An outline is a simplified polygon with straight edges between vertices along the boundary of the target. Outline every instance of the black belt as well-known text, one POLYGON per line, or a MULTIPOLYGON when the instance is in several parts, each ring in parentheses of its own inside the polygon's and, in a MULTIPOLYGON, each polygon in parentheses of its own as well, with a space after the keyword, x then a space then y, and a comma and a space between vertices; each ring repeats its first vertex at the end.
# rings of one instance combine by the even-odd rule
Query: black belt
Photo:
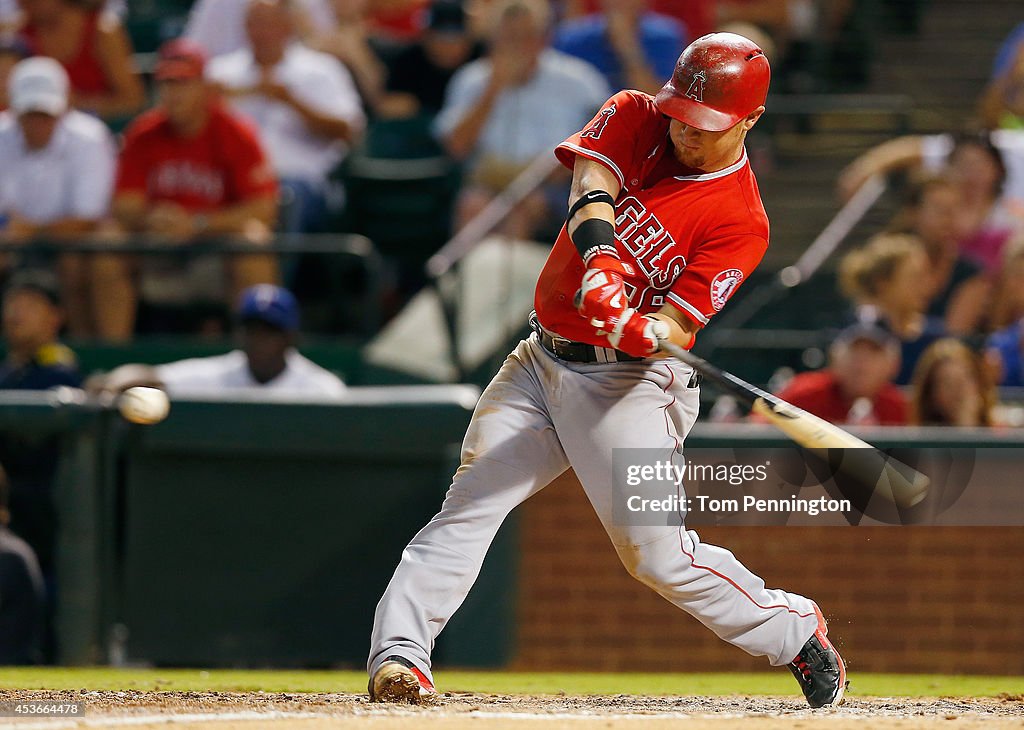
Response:
POLYGON ((580 363, 597 363, 636 362, 645 358, 632 356, 617 350, 610 348, 597 347, 589 344, 566 339, 549 332, 541 326, 535 312, 532 312, 529 319, 530 326, 537 335, 543 348, 556 357, 564 361, 580 363))
MULTIPOLYGON (((550 333, 541 326, 535 312, 531 312, 529 319, 530 328, 537 334, 542 347, 551 354, 560 359, 569 362, 588 363, 635 362, 646 359, 640 357, 632 356, 614 349, 597 347, 585 343, 569 340, 550 333)), ((702 380, 702 374, 694 369, 691 375, 687 387, 692 388, 699 386, 702 380)))

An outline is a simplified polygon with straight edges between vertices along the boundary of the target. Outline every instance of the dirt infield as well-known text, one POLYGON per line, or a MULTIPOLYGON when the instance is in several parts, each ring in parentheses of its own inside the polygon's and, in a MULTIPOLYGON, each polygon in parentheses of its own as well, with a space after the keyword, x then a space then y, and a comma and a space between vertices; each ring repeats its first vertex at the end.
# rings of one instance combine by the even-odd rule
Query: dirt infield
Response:
POLYGON ((730 727, 779 728, 930 728, 1024 728, 1024 697, 907 699, 849 697, 839 709, 811 711, 793 697, 645 697, 628 695, 606 696, 521 696, 445 693, 439 706, 427 708, 372 704, 363 696, 347 694, 97 691, 42 691, 0 690, 0 703, 39 701, 62 704, 84 702, 84 718, 34 719, 2 718, 0 726, 60 728, 130 726, 134 728, 163 727, 173 724, 216 730, 264 730, 272 725, 274 729, 305 730, 361 728, 367 730, 432 730, 441 728, 495 730, 540 725, 545 729, 566 727, 576 730, 635 728, 691 728, 695 730, 730 727))

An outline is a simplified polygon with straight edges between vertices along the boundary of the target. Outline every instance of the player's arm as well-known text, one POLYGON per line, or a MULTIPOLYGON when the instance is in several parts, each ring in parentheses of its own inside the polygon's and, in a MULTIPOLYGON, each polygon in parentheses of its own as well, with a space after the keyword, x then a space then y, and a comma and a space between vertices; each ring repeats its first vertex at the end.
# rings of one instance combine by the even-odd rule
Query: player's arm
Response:
POLYGON ((566 230, 583 257, 588 252, 584 247, 588 239, 580 231, 581 225, 585 228, 590 225, 587 221, 596 221, 611 227, 610 233, 606 230, 603 236, 598 234, 598 240, 601 244, 610 246, 614 252, 614 231, 615 219, 614 202, 620 192, 621 187, 614 173, 601 163, 582 156, 578 155, 574 164, 573 177, 568 201, 569 213, 566 230), (577 232, 583 240, 577 241, 577 232))
POLYGON ((582 316, 589 318, 593 325, 606 331, 613 346, 646 351, 650 342, 656 346, 657 337, 667 338, 685 348, 692 347, 694 338, 689 328, 696 330, 697 325, 682 318, 678 320, 668 307, 656 314, 645 318, 630 307, 622 276, 625 265, 614 248, 615 200, 622 188, 616 176, 606 165, 577 155, 569 200, 570 212, 567 222, 567 231, 588 268, 582 279, 577 308, 582 316))
MULTIPOLYGON (((659 311, 648 316, 666 324, 667 330, 661 330, 667 334, 665 339, 685 349, 691 349, 695 342, 696 334, 700 327, 695 321, 685 315, 674 306, 665 304, 659 311)), ((665 357, 663 353, 658 353, 654 357, 665 357)))
POLYGON ((581 280, 576 306, 579 313, 596 327, 601 327, 609 317, 619 313, 629 305, 624 286, 625 264, 621 261, 615 246, 615 202, 621 187, 615 174, 603 164, 582 156, 576 156, 569 200, 569 209, 566 228, 569 237, 587 268, 581 280))

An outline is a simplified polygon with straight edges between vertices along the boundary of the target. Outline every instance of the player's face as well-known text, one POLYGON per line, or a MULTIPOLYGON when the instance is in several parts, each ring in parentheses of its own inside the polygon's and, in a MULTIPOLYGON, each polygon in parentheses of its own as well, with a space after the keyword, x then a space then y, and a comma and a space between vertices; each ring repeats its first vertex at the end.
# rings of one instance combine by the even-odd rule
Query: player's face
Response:
POLYGON ((765 108, 761 107, 729 129, 721 132, 712 132, 695 128, 675 119, 671 120, 669 134, 675 149, 675 155, 679 162, 687 167, 705 172, 712 172, 723 169, 734 163, 741 157, 743 144, 746 134, 754 125, 765 108))

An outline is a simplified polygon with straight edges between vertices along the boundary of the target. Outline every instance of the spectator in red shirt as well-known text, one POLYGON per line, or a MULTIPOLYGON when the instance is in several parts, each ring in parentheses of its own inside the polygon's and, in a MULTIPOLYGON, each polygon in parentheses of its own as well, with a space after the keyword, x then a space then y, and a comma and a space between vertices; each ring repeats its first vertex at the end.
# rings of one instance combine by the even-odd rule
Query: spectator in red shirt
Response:
POLYGON ((799 374, 777 395, 783 399, 830 422, 838 424, 905 425, 908 419, 908 405, 906 397, 891 383, 899 368, 900 346, 894 335, 876 326, 857 324, 842 331, 830 348, 830 366, 823 370, 799 374))
MULTIPOLYGON (((178 245, 203 237, 241 236, 253 241, 267 241, 275 221, 277 206, 277 182, 252 125, 231 113, 209 90, 204 80, 205 54, 193 41, 177 39, 162 46, 155 72, 159 94, 159 106, 137 118, 127 131, 120 159, 113 208, 114 218, 125 233, 148 234, 178 245)), ((179 264, 174 281, 167 282, 167 262, 141 261, 143 300, 169 307, 193 304, 197 298, 215 296, 220 304, 234 300, 243 289, 258 283, 274 283, 277 277, 276 262, 268 255, 231 256, 224 264, 228 292, 221 282, 198 284, 195 268, 183 283, 179 264)), ((108 296, 98 310, 100 336, 126 340, 133 332, 138 293, 133 277, 134 262, 127 256, 110 255, 96 258, 96 276, 108 296)), ((209 278, 209 261, 198 262, 206 274, 209 278)))
POLYGON ((73 106, 107 119, 130 116, 141 108, 145 99, 144 89, 132 56, 131 42, 117 15, 91 6, 80 0, 19 0, 23 15, 23 24, 19 33, 34 54, 55 58, 66 68, 71 84, 73 106))

